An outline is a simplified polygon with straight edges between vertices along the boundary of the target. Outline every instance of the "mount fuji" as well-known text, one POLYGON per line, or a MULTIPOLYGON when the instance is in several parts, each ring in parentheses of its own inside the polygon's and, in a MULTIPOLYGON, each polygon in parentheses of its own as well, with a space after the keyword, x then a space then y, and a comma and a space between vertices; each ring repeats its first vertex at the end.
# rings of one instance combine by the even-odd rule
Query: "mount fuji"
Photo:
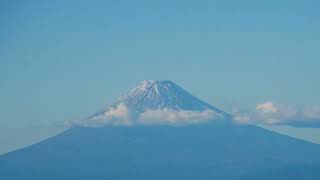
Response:
POLYGON ((80 125, 97 126, 95 125, 102 126, 108 124, 118 125, 147 124, 185 124, 203 122, 219 119, 220 120, 224 119, 225 121, 231 119, 231 115, 195 97, 171 81, 165 81, 145 80, 126 94, 121 97, 114 103, 80 122, 80 125), (156 117, 158 121, 154 121, 156 117))
POLYGON ((192 95, 174 83, 170 81, 161 81, 149 80, 145 80, 140 83, 140 85, 131 90, 129 93, 121 97, 116 104, 123 103, 129 107, 135 109, 139 111, 145 111, 150 109, 153 110, 166 109, 181 110, 202 111, 210 109, 219 113, 224 114, 224 112, 197 98, 192 95))
POLYGON ((202 180, 214 179, 219 180, 249 180, 253 179, 266 180, 283 180, 320 179, 320 145, 315 144, 283 135, 252 125, 247 125, 234 123, 231 115, 195 97, 171 81, 160 81, 146 80, 109 106, 76 124, 62 133, 38 143, 0 156, 0 178, 14 180, 30 179, 35 180, 68 180, 72 179, 83 180, 103 180, 107 179, 118 180, 174 180, 178 179, 191 180, 197 179, 202 180), (91 123, 100 125, 92 127, 91 123))

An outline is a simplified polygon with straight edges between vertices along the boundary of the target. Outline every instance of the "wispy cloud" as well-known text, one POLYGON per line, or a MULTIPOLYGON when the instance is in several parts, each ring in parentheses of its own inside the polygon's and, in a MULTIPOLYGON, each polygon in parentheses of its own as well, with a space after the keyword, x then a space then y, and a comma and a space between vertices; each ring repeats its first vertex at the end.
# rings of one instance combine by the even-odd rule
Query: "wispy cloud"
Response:
MULTIPOLYGON (((115 107, 111 107, 102 113, 89 118, 71 123, 71 126, 76 125, 94 127, 98 127, 107 125, 111 125, 115 126, 119 125, 123 126, 140 125, 159 125, 163 124, 170 125, 184 125, 201 123, 224 118, 222 115, 211 110, 198 111, 176 110, 165 109, 161 110, 149 110, 142 112, 134 111, 128 108, 125 104, 121 103, 115 107)), ((316 106, 301 108, 297 108, 292 106, 275 103, 271 101, 268 101, 257 105, 251 110, 242 111, 238 109, 233 112, 233 120, 235 123, 244 124, 269 125, 289 125, 297 127, 320 127, 320 106, 316 106)))
POLYGON ((130 110, 125 104, 122 103, 117 106, 109 108, 108 110, 103 113, 94 116, 90 118, 79 121, 74 122, 73 124, 82 126, 97 127, 108 125, 123 125, 127 126, 143 124, 144 125, 157 125, 161 124, 176 125, 180 125, 193 124, 205 122, 214 120, 222 117, 223 116, 211 110, 198 111, 176 110, 162 109, 164 110, 148 110, 144 112, 140 113, 135 111, 130 110))
POLYGON ((111 107, 106 111, 100 114, 93 116, 89 118, 73 122, 73 125, 87 126, 92 127, 98 127, 106 125, 132 125, 134 121, 132 120, 136 119, 137 115, 136 113, 132 111, 125 105, 122 103, 115 107, 111 107))
POLYGON ((221 116, 213 111, 212 110, 196 111, 184 111, 164 110, 149 110, 139 115, 138 123, 147 124, 181 124, 179 125, 188 124, 194 124, 208 121, 217 119, 221 116))
POLYGON ((279 104, 270 101, 264 102, 266 103, 257 104, 254 110, 248 111, 236 111, 234 114, 234 121, 238 123, 252 124, 271 125, 289 125, 299 127, 320 127, 320 107, 316 106, 303 108, 297 108, 292 106, 279 104))

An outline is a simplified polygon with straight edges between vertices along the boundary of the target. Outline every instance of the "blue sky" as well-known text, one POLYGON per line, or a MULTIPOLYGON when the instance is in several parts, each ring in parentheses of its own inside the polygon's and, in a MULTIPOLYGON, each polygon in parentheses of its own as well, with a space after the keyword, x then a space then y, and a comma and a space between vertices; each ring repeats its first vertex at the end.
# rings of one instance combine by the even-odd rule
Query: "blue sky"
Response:
POLYGON ((0 150, 16 147, 21 144, 27 144, 51 135, 62 129, 61 122, 85 117, 111 102, 144 79, 159 79, 172 80, 197 96, 229 112, 235 107, 246 109, 254 108, 257 104, 270 101, 297 107, 316 106, 320 105, 319 65, 320 23, 319 1, 284 0, 280 1, 214 1, 210 0, 198 1, 174 1, 170 0, 154 1, 31 1, 1 1, 0 6, 0 130, 0 150), (9 136, 13 141, 7 142, 9 136))

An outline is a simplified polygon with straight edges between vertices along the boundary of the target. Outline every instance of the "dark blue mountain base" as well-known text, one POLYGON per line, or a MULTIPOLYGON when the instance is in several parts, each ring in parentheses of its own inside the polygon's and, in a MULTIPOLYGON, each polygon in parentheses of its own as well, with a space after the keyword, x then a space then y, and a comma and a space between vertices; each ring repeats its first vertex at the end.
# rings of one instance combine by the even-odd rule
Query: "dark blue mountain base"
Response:
POLYGON ((254 126, 243 126, 226 123, 213 122, 206 124, 180 127, 166 126, 147 126, 88 128, 73 128, 42 142, 23 149, 0 156, 0 178, 8 180, 68 180, 72 179, 81 180, 177 180, 202 180, 209 179, 221 180, 262 179, 283 180, 320 179, 319 165, 320 161, 320 146, 285 136, 254 126))
POLYGON ((134 112, 142 113, 149 110, 197 112, 209 110, 220 116, 204 124, 177 126, 182 124, 173 122, 172 126, 156 125, 147 126, 136 123, 132 126, 108 126, 97 128, 74 127, 56 136, 26 148, 0 156, 0 178, 6 180, 153 180, 260 180, 315 180, 320 178, 320 146, 300 140, 292 138, 254 126, 233 124, 231 115, 197 98, 170 81, 142 81, 138 86, 122 97, 114 104, 86 119, 86 121, 107 116, 109 111, 122 104, 134 112))

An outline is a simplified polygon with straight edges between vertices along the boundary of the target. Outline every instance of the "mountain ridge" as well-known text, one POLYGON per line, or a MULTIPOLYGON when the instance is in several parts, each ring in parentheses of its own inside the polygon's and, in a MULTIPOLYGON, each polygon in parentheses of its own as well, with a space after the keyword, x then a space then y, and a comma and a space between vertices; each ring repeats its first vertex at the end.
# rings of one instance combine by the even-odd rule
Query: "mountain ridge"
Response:
POLYGON ((86 119, 94 119, 97 117, 101 118, 111 110, 117 109, 119 105, 123 105, 126 108, 132 112, 139 114, 148 111, 172 111, 177 112, 181 111, 194 112, 203 112, 209 110, 216 114, 221 119, 230 119, 231 115, 225 112, 194 96, 176 84, 171 81, 167 80, 163 81, 155 80, 145 80, 140 82, 140 84, 132 89, 127 93, 116 100, 116 102, 92 115, 86 119))
MULTIPOLYGON (((174 126, 167 124, 152 126, 139 125, 135 126, 111 126, 91 127, 75 126, 53 137, 27 147, 0 156, 0 177, 4 179, 17 180, 25 179, 40 180, 68 180, 72 179, 83 180, 93 179, 98 180, 110 179, 117 180, 161 180, 165 179, 170 180, 182 179, 187 180, 207 180, 212 179, 227 180, 267 179, 282 180, 286 179, 295 180, 301 180, 301 176, 311 179, 320 179, 320 173, 314 170, 320 167, 320 145, 315 144, 290 137, 252 125, 242 125, 234 123, 224 123, 231 121, 210 121, 210 123, 197 123, 186 126, 174 126), (300 167, 312 167, 311 171, 307 168, 297 172, 300 167)), ((164 85, 159 86, 154 84, 159 82, 150 81, 144 82, 128 94, 120 103, 127 103, 128 107, 137 105, 143 111, 150 109, 156 110, 148 115, 149 119, 157 111, 172 107, 174 111, 180 112, 187 111, 194 111, 198 108, 207 108, 206 103, 185 92, 169 82, 163 81, 164 85), (170 94, 173 87, 173 92, 181 93, 182 97, 170 94), (197 102, 190 105, 184 105, 185 100, 188 104, 190 99, 197 102), (163 92, 169 92, 169 98, 164 96, 163 92), (158 101, 158 97, 165 99, 158 101)), ((116 111, 107 115, 120 113, 116 111)))

